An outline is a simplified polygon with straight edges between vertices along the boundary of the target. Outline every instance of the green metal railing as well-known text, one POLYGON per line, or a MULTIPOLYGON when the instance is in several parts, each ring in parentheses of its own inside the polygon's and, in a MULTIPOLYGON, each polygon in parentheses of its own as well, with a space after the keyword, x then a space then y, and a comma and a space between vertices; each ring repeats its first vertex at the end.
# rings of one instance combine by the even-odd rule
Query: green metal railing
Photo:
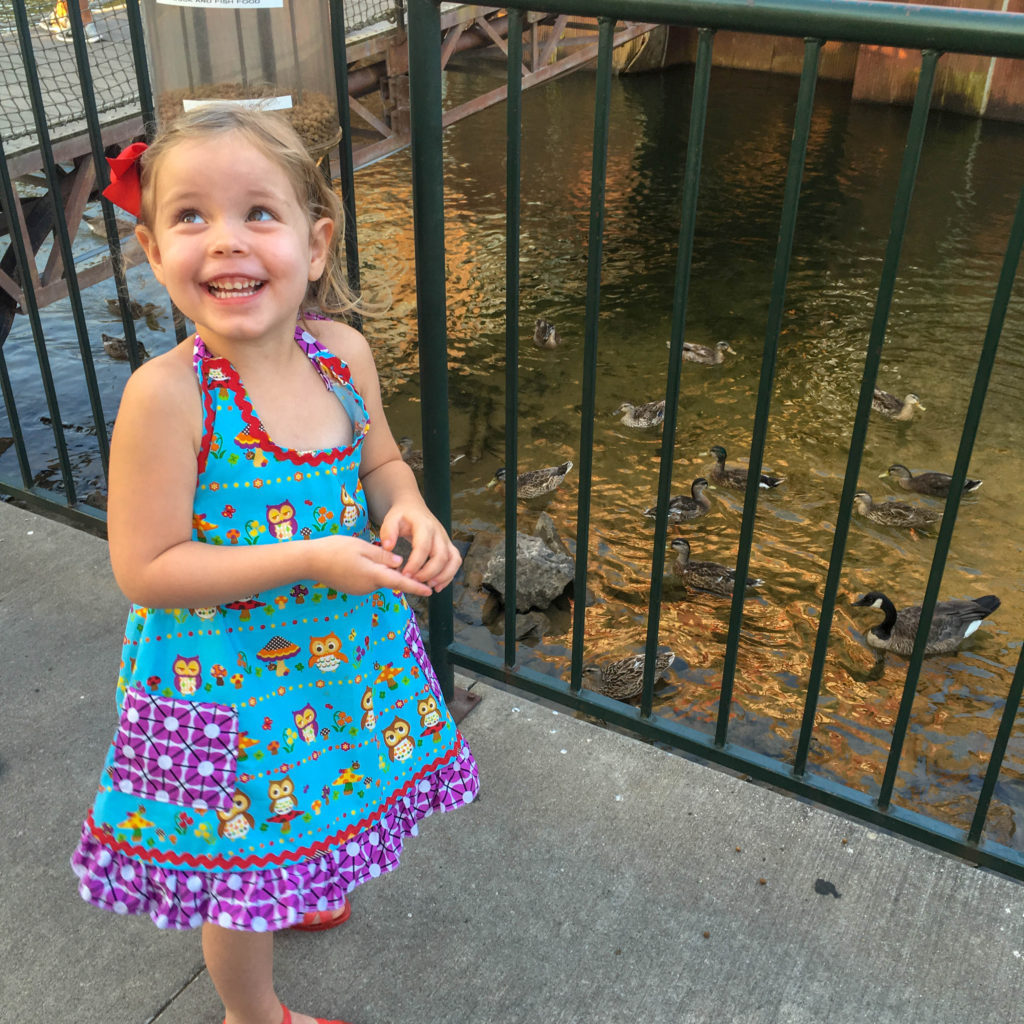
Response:
MULTIPOLYGON (((456 666, 531 692, 872 823, 1023 880, 1024 856, 983 836, 984 822, 1018 711, 1024 681, 1024 652, 1018 662, 970 827, 965 831, 890 802, 973 444, 1024 240, 1024 192, 1019 199, 967 413, 948 499, 931 566, 918 630, 878 794, 870 795, 809 771, 808 759, 870 410, 939 59, 945 51, 1024 58, 1024 16, 978 11, 847 0, 561 0, 556 3, 509 3, 506 239, 506 479, 515 480, 517 473, 520 139, 521 137, 520 56, 523 10, 599 18, 579 452, 575 594, 585 594, 589 544, 612 31, 616 20, 651 22, 698 29, 697 53, 682 199, 642 692, 639 708, 582 689, 585 601, 577 600, 573 608, 572 655, 569 682, 519 665, 514 634, 515 600, 506 600, 504 655, 501 660, 452 639, 451 597, 442 593, 430 601, 431 654, 448 688, 456 666), (747 576, 788 276, 822 44, 829 40, 885 45, 921 51, 920 69, 863 372, 797 744, 792 763, 769 757, 734 743, 728 735, 742 619, 743 587, 734 588, 714 736, 652 713, 663 555, 665 551, 682 354, 714 35, 720 29, 804 38, 804 59, 792 134, 749 459, 736 576, 747 576)), ((408 0, 420 350, 424 387, 422 405, 427 498, 449 523, 441 83, 439 8, 433 0, 408 0)), ((514 487, 507 489, 505 594, 515 594, 517 507, 514 487)))
MULTIPOLYGON (((22 289, 21 313, 28 318, 41 380, 59 482, 56 488, 38 486, 39 460, 30 456, 4 347, 15 311, 10 296, 0 294, 0 396, 10 427, 18 474, 16 479, 0 478, 0 491, 50 513, 57 512, 82 528, 103 531, 104 512, 81 500, 72 464, 60 402, 40 316, 41 305, 28 269, 38 260, 17 228, 18 206, 32 233, 34 225, 48 225, 58 248, 79 351, 91 423, 84 429, 95 438, 96 452, 105 478, 110 450, 106 414, 116 406, 117 395, 103 395, 98 384, 71 238, 64 212, 61 162, 68 154, 59 159, 52 133, 59 128, 65 138, 69 130, 85 137, 96 178, 91 193, 102 191, 110 178, 105 157, 115 154, 121 146, 104 147, 103 130, 120 121, 153 127, 155 119, 139 0, 127 0, 125 8, 135 79, 136 108, 128 110, 119 102, 114 110, 100 103, 92 80, 97 48, 87 45, 78 4, 68 4, 74 62, 65 59, 63 76, 77 85, 77 97, 61 95, 61 110, 45 97, 33 29, 33 16, 24 0, 15 0, 6 17, 17 36, 19 68, 3 67, 6 81, 14 73, 31 106, 32 131, 18 124, 15 138, 22 156, 29 138, 29 150, 37 150, 40 171, 36 179, 46 194, 29 199, 21 195, 12 174, 6 138, 0 130, 0 244, 6 239, 11 265, 5 260, 2 268, 22 289)), ((358 290, 359 272, 345 38, 344 0, 329 0, 341 137, 338 153, 340 181, 346 209, 346 251, 350 283, 358 290)), ((130 366, 135 370, 141 361, 113 205, 101 198, 103 220, 130 366)), ((388 11, 401 13, 401 5, 381 4, 361 8, 370 21, 383 20, 388 11)), ((176 318, 177 339, 185 337, 185 324, 176 318)))

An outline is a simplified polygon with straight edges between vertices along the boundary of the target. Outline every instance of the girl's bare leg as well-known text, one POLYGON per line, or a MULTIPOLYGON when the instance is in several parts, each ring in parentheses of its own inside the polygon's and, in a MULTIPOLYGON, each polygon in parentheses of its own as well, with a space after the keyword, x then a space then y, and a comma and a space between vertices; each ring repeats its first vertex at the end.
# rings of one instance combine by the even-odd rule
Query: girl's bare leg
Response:
MULTIPOLYGON (((225 1007, 226 1024, 281 1024, 283 1017, 282 1005, 275 992, 273 981, 273 932, 256 933, 232 930, 208 923, 202 927, 202 943, 205 962, 215 987, 225 1007)), ((292 1011, 292 1024, 314 1024, 311 1017, 292 1011)))

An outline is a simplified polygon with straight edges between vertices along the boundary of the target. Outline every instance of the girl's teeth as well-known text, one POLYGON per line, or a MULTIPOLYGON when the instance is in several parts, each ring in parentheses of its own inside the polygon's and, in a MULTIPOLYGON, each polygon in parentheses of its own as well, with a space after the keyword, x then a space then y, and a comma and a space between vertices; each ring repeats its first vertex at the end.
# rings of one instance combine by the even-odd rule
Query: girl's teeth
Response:
POLYGON ((224 295, 245 296, 253 294, 261 285, 261 282, 252 280, 241 282, 231 282, 212 284, 208 286, 209 290, 215 295, 224 295))

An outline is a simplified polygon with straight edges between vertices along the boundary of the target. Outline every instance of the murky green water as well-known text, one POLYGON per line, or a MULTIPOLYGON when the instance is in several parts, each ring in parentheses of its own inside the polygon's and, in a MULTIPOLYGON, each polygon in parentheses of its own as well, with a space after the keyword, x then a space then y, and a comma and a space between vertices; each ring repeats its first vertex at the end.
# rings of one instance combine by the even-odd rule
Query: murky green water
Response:
MULTIPOLYGON (((747 604, 737 674, 733 738, 771 755, 793 754, 840 491, 907 123, 907 111, 848 103, 844 87, 819 84, 764 463, 788 481, 760 503, 750 570, 768 582, 747 604)), ((591 528, 590 587, 599 599, 586 613, 587 656, 615 658, 642 648, 654 526, 641 512, 655 500, 660 444, 657 433, 629 431, 611 413, 622 401, 643 402, 664 396, 689 96, 688 69, 613 83, 591 528)), ((896 460, 913 468, 951 471, 1024 165, 1024 128, 938 115, 928 131, 878 385, 890 391, 917 393, 928 410, 907 425, 872 419, 860 482, 878 500, 903 494, 877 476, 896 460)), ((712 85, 687 329, 690 342, 730 340, 737 353, 719 367, 684 364, 673 493, 680 493, 704 469, 711 444, 725 445, 731 463, 745 460, 749 447, 796 86, 795 80, 715 70, 712 85)), ((970 816, 1024 633, 1021 423, 1024 371, 1021 301, 1012 302, 970 472, 985 485, 962 503, 942 596, 997 594, 1004 604, 959 653, 925 661, 896 799, 964 827, 970 816)), ((581 74, 525 94, 522 260, 521 470, 579 459, 581 365, 591 158, 592 78, 581 74), (564 342, 552 352, 529 343, 535 315, 555 322, 564 342)), ((446 136, 452 443, 468 456, 453 467, 454 522, 463 537, 500 530, 501 498, 485 485, 504 458, 504 110, 499 106, 455 127, 446 136)), ((852 525, 812 755, 815 768, 869 792, 880 780, 907 662, 892 655, 879 667, 860 636, 878 615, 847 607, 866 590, 883 589, 902 607, 922 599, 935 540, 898 534, 858 519, 852 525)), ((394 433, 420 437, 407 152, 357 175, 360 239, 370 288, 387 281, 395 297, 391 311, 369 323, 394 433)), ((730 602, 666 587, 661 637, 678 655, 673 681, 656 710, 711 731, 730 602)), ((711 514, 669 532, 690 538, 695 558, 734 561, 743 494, 716 489, 711 514)), ((64 383, 64 422, 88 423, 66 303, 44 311, 51 355, 64 383)), ((987 835, 1019 847, 1013 817, 1024 808, 1024 742, 1012 740, 987 835)), ((569 622, 563 615, 544 638, 521 646, 522 661, 561 674, 568 670, 569 622)), ((102 384, 118 394, 127 370, 104 359, 99 338, 113 286, 108 282, 85 294, 102 384)), ((500 637, 479 622, 483 596, 465 588, 457 596, 460 635, 483 649, 500 650, 500 637)), ((30 342, 22 320, 5 349, 22 391, 39 390, 30 342)), ((546 507, 567 539, 575 537, 576 470, 546 507)), ((84 491, 99 485, 94 443, 87 432, 69 434, 84 491)), ((38 454, 47 451, 48 431, 27 399, 21 415, 38 454)), ((161 301, 159 289, 141 268, 131 275, 139 301, 161 301)), ((141 331, 148 349, 159 352, 174 342, 167 316, 165 334, 141 331)), ((451 100, 480 87, 452 74, 446 86, 451 100)), ((10 450, 0 461, 0 476, 14 477, 10 450)), ((523 508, 521 529, 529 529, 536 511, 523 508)))

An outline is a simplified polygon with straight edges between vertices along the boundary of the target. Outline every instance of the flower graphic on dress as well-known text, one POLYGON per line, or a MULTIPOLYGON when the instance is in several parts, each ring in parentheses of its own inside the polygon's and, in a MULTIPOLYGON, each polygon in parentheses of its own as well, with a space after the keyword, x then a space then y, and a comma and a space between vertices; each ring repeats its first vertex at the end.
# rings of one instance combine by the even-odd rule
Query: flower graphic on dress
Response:
POLYGON ((323 532, 334 517, 334 512, 324 506, 317 506, 314 511, 314 527, 317 532, 323 532))
POLYGON ((202 821, 194 830, 194 835, 204 840, 209 844, 214 844, 214 839, 210 831, 210 826, 206 821, 202 821))
POLYGON ((266 533, 266 526, 255 519, 250 519, 245 525, 245 542, 251 545, 257 542, 261 533, 266 533))
POLYGON ((298 733, 290 727, 285 729, 285 740, 288 745, 293 745, 298 738, 298 733))
POLYGON ((222 515, 227 518, 232 518, 237 510, 231 504, 226 504, 222 511, 222 515))
POLYGON ((184 834, 193 823, 194 825, 194 819, 184 812, 181 812, 175 819, 175 828, 179 834, 184 834))

